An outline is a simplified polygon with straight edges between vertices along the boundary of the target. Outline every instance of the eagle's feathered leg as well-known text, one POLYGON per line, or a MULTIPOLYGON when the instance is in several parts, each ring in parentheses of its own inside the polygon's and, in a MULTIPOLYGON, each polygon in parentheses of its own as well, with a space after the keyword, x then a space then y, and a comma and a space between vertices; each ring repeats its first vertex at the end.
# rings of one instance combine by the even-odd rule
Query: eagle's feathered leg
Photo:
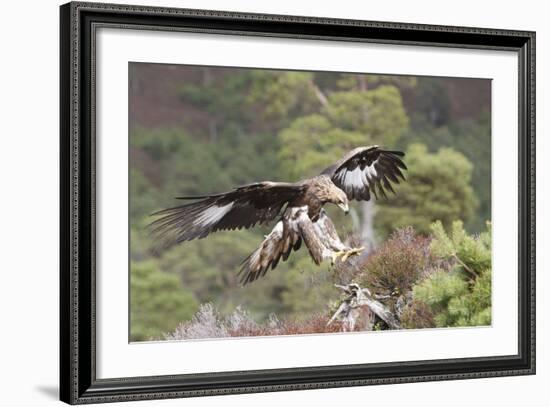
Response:
POLYGON ((333 223, 330 219, 326 214, 326 210, 322 209, 318 218, 318 221, 314 222, 314 226, 322 240, 325 245, 335 251, 345 251, 351 249, 343 243, 338 235, 335 227, 333 223))
POLYGON ((315 263, 318 265, 325 259, 332 259, 334 252, 332 249, 323 242, 323 235, 311 220, 308 215, 306 206, 301 208, 293 208, 292 217, 311 256, 315 263))
POLYGON ((313 222, 309 216, 307 206, 287 208, 282 218, 265 238, 257 249, 243 261, 240 273, 241 277, 240 281, 244 285, 254 281, 265 274, 267 270, 275 268, 281 258, 285 262, 292 251, 299 249, 303 240, 314 262, 318 265, 324 260, 331 260, 332 265, 341 255, 344 262, 351 255, 359 253, 363 248, 350 248, 341 241, 332 222, 323 211, 317 221, 313 222))
POLYGON ((265 238, 257 249, 243 261, 241 269, 239 273, 241 276, 240 282, 244 285, 254 281, 265 274, 267 270, 275 268, 281 258, 285 262, 292 251, 299 249, 303 239, 313 260, 318 265, 325 259, 332 259, 334 251, 326 246, 321 239, 321 235, 314 225, 308 215, 308 206, 301 207, 293 207, 286 210, 282 218, 265 238))
POLYGON ((355 248, 351 248, 343 243, 338 235, 335 227, 332 221, 326 214, 325 210, 321 210, 318 220, 314 224, 319 236, 326 247, 330 248, 333 252, 331 256, 331 261, 333 265, 337 260, 340 256, 343 263, 351 256, 360 254, 364 249, 364 247, 355 248))

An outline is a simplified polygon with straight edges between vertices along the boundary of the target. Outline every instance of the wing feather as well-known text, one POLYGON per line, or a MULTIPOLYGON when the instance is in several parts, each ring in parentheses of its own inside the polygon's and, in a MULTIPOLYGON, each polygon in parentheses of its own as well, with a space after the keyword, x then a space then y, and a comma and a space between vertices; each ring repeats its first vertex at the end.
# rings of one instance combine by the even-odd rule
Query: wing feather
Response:
POLYGON ((340 188, 345 191, 350 200, 366 201, 370 200, 372 194, 377 200, 379 197, 387 198, 386 191, 395 193, 392 183, 397 185, 401 180, 405 180, 402 170, 408 170, 405 164, 402 160, 404 153, 400 151, 385 150, 377 146, 372 146, 368 147, 359 147, 348 152, 343 158, 333 165, 324 170, 323 174, 330 176, 333 182, 340 188))
MULTIPOLYGON (((222 230, 232 230, 252 227, 258 224, 264 224, 276 218, 287 203, 303 192, 305 186, 299 184, 268 182, 260 182, 239 187, 230 192, 219 194, 199 197, 197 201, 159 211, 152 215, 159 217, 148 225, 154 237, 166 247, 188 240, 204 238, 210 233, 222 230)), ((182 197, 181 199, 193 199, 193 197, 182 197)))

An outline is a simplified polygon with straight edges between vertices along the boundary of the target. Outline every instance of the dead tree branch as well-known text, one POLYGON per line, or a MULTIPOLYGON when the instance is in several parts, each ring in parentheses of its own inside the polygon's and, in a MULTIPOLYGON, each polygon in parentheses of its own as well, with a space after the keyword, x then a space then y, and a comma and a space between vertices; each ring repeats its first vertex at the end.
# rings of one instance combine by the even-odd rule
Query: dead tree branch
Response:
POLYGON ((380 302, 374 299, 370 291, 364 287, 363 289, 357 284, 353 283, 344 286, 340 285, 334 285, 339 289, 343 290, 346 296, 334 314, 328 322, 327 327, 336 320, 342 321, 342 331, 353 331, 357 324, 358 320, 362 315, 369 320, 368 328, 371 329, 374 321, 374 315, 378 316, 384 322, 392 329, 400 329, 401 327, 397 319, 389 309, 380 302), (365 314, 365 308, 369 311, 365 314))

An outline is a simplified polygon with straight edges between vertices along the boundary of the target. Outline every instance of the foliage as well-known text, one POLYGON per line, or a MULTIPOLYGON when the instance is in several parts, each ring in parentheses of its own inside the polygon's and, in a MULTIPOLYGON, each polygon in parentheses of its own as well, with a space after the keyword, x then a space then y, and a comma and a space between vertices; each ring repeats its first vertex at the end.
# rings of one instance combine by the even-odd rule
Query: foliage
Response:
POLYGON ((298 118, 279 134, 282 148, 279 153, 279 157, 285 169, 286 174, 292 179, 298 179, 305 176, 313 176, 332 163, 327 155, 329 151, 336 156, 340 156, 345 152, 345 148, 362 142, 363 136, 359 133, 347 131, 333 127, 329 119, 318 113, 298 118))
POLYGON ((442 148, 435 154, 429 153, 426 147, 420 144, 413 144, 406 150, 406 162, 409 169, 406 176, 407 181, 401 184, 396 195, 386 202, 381 202, 375 221, 375 226, 384 234, 388 234, 396 227, 412 226, 420 233, 428 234, 431 223, 437 220, 441 221, 445 227, 449 227, 454 220, 459 219, 467 221, 471 218, 477 206, 477 201, 473 190, 470 184, 472 169, 472 165, 464 155, 450 148, 442 148))
POLYGON ((446 259, 457 261, 457 268, 470 277, 476 277, 483 271, 491 268, 491 232, 490 223, 487 223, 487 230, 476 237, 470 236, 465 232, 462 222, 457 220, 453 222, 450 235, 447 235, 441 222, 435 222, 432 226, 432 230, 434 239, 431 245, 431 249, 434 254, 446 259))
POLYGON ((225 123, 238 124, 244 124, 250 121, 252 112, 246 109, 236 109, 235 106, 243 106, 246 100, 246 94, 251 85, 251 77, 244 71, 237 69, 230 75, 213 76, 211 67, 200 67, 195 69, 200 77, 200 80, 196 82, 185 82, 178 86, 178 95, 183 102, 192 104, 205 110, 212 116, 212 120, 218 125, 225 123))
POLYGON ((374 252, 358 265, 361 272, 353 279, 361 285, 368 287, 375 295, 388 296, 396 298, 410 291, 414 283, 427 273, 433 260, 429 248, 430 240, 415 233, 411 226, 397 231, 374 252))
POLYGON ((335 127, 363 134, 365 138, 373 140, 373 144, 394 145, 401 134, 408 127, 408 118, 404 110, 400 92, 394 85, 383 85, 367 92, 359 90, 341 91, 329 94, 328 103, 324 109, 326 115, 335 127))
MULTIPOLYGON (((430 151, 436 151, 443 147, 451 146, 456 150, 462 153, 473 165, 471 175, 471 185, 479 202, 479 206, 475 212, 466 223, 467 229, 476 232, 482 231, 486 221, 491 219, 491 122, 491 117, 489 112, 483 109, 477 117, 450 121, 448 117, 448 106, 445 108, 443 103, 438 103, 439 98, 448 98, 443 91, 438 98, 430 101, 430 110, 433 114, 427 114, 428 106, 424 114, 414 113, 410 116, 411 126, 398 141, 399 148, 403 148, 412 143, 424 143, 430 151), (435 125, 441 121, 445 121, 443 125, 435 125)), ((417 97, 421 101, 425 101, 425 97, 417 97)), ((420 83, 426 83, 425 79, 420 83)))
POLYGON ((441 271, 436 272, 427 280, 415 287, 414 292, 414 297, 428 305, 434 314, 436 325, 440 327, 455 326, 491 325, 491 308, 490 304, 491 278, 490 270, 485 270, 480 275, 470 286, 458 273, 441 271))
POLYGON ((297 117, 288 127, 279 133, 281 148, 279 158, 289 177, 296 178, 316 174, 334 162, 334 157, 340 157, 348 150, 357 146, 373 144, 393 145, 408 125, 408 120, 399 91, 395 86, 383 85, 367 92, 358 89, 350 90, 341 90, 330 93, 317 112, 304 116, 297 117))
POLYGON ((422 301, 414 299, 404 308, 400 320, 403 328, 413 329, 432 328, 436 326, 433 313, 429 305, 422 301))
POLYGON ((437 326, 464 326, 487 325, 491 323, 491 270, 490 229, 477 237, 467 236, 460 221, 453 222, 451 236, 446 234, 440 222, 433 225, 434 238, 430 247, 433 253, 450 262, 447 270, 441 269, 413 288, 413 293, 415 299, 422 301, 432 309, 437 326))
POLYGON ((315 314, 318 310, 326 308, 326 299, 331 297, 335 294, 335 289, 332 285, 334 277, 329 265, 325 263, 318 267, 313 264, 307 253, 301 253, 301 256, 295 256, 292 262, 288 265, 288 269, 284 271, 284 282, 285 288, 281 293, 280 298, 285 314, 299 320, 307 319, 309 315, 315 314))
POLYGON ((314 112, 319 103, 315 93, 316 89, 313 79, 313 74, 308 72, 284 72, 257 70, 252 73, 252 84, 247 100, 249 106, 259 104, 264 106, 261 115, 265 121, 272 121, 278 126, 286 126, 291 118, 314 112))
POLYGON ((186 320, 192 316, 198 305, 194 298, 192 293, 184 289, 176 276, 156 270, 153 264, 143 262, 131 264, 130 293, 130 324, 131 340, 135 341, 155 339, 160 332, 174 329, 181 320, 186 320))
POLYGON ((415 77, 410 76, 376 75, 368 74, 364 75, 354 74, 341 74, 336 82, 339 88, 344 90, 353 89, 360 89, 365 91, 371 88, 374 88, 381 85, 392 85, 399 89, 416 89, 419 80, 415 77))
POLYGON ((214 302, 221 312, 230 313, 238 304, 252 309, 255 318, 264 319, 271 313, 301 313, 310 312, 316 303, 306 301, 308 291, 303 291, 307 280, 305 275, 312 275, 315 269, 306 253, 294 253, 288 262, 281 262, 277 269, 269 272, 269 277, 256 282, 253 290, 239 285, 237 274, 241 263, 258 245, 262 238, 261 230, 236 231, 214 234, 207 239, 201 239, 188 242, 184 245, 174 247, 164 253, 157 261, 157 267, 180 277, 185 287, 192 291, 200 303, 214 302))
POLYGON ((273 313, 264 324, 258 324, 244 308, 237 307, 233 313, 225 317, 219 314, 211 303, 201 305, 199 310, 190 321, 180 324, 174 331, 164 334, 164 338, 168 340, 177 340, 210 338, 231 337, 254 336, 288 335, 322 333, 339 332, 340 330, 337 324, 327 325, 328 315, 320 314, 309 316, 307 320, 299 321, 291 319, 280 321, 273 313))

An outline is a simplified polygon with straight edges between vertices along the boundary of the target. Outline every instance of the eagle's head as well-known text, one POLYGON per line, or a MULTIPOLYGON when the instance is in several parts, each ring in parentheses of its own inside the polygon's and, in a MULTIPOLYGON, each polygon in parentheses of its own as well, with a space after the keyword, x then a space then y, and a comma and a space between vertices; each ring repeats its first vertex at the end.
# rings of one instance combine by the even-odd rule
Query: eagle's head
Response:
POLYGON ((348 198, 345 192, 341 189, 337 187, 334 183, 330 182, 326 191, 326 202, 332 203, 336 205, 343 210, 346 215, 349 211, 349 205, 348 198))
POLYGON ((336 187, 335 190, 334 194, 332 195, 332 199, 333 200, 329 201, 335 204, 344 211, 345 214, 347 215, 349 211, 349 204, 347 196, 345 192, 340 189, 341 188, 336 187))
POLYGON ((311 181, 310 187, 316 197, 324 203, 333 203, 339 207, 347 214, 349 211, 348 197, 344 191, 335 185, 329 177, 325 175, 321 175, 312 179, 311 181))

